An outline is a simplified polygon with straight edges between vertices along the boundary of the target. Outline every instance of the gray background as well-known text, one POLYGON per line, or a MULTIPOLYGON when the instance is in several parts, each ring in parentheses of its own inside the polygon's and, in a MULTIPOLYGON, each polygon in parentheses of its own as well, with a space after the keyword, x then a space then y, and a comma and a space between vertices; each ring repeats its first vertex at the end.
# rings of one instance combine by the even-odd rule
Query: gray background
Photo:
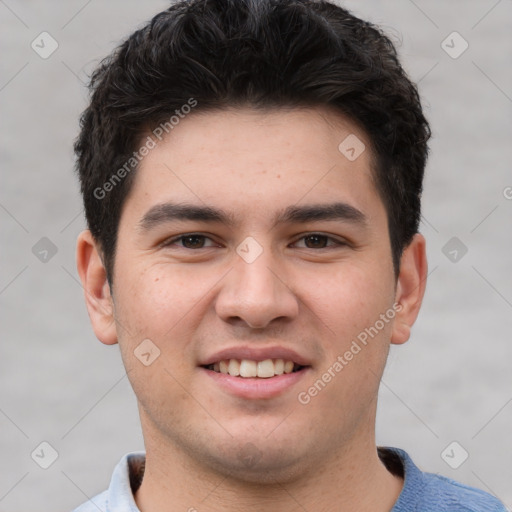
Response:
MULTIPOLYGON (((107 487, 113 467, 124 453, 144 448, 135 400, 124 372, 117 346, 106 347, 96 340, 90 327, 74 262, 75 239, 84 225, 80 198, 73 170, 72 143, 77 134, 77 120, 88 98, 84 83, 94 66, 125 36, 168 5, 163 1, 32 1, 0 0, 0 34, 2 50, 0 69, 1 166, 0 215, 2 241, 0 287, 2 342, 0 364, 1 393, 0 398, 0 512, 67 511, 107 487), (42 31, 48 31, 60 46, 48 59, 42 59, 30 45, 42 31), (58 459, 45 471, 30 456, 44 440, 58 452, 58 459), (46 236, 58 250, 41 261, 41 247, 31 248, 46 236)), ((409 344, 392 349, 381 392, 377 431, 379 444, 406 448, 420 467, 496 493, 512 510, 512 270, 512 176, 511 169, 512 69, 512 0, 414 0, 344 2, 356 13, 383 26, 399 44, 404 65, 419 87, 434 133, 425 186, 422 231, 427 238, 430 272, 425 303, 409 344), (470 44, 467 50, 456 59, 447 54, 441 43, 455 30, 470 44), (440 455, 453 440, 459 443, 447 459, 454 465, 466 449, 470 458, 453 470, 440 455), (444 246, 454 236, 459 246, 444 246), (461 242, 469 251, 462 257, 461 242)), ((452 54, 464 48, 460 36, 450 36, 444 45, 452 54)), ((48 449, 39 450, 38 463, 50 462, 48 449)))

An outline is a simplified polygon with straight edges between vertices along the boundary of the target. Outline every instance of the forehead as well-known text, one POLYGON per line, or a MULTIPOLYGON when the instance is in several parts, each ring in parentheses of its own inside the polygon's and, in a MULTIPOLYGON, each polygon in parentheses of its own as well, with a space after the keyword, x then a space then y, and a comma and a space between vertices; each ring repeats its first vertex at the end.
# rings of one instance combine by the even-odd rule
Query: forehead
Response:
POLYGON ((178 200, 221 207, 225 210, 241 211, 252 217, 272 215, 285 204, 311 203, 343 201, 362 209, 371 202, 380 201, 372 180, 373 157, 368 136, 359 127, 337 112, 321 108, 259 111, 245 108, 206 112, 196 112, 181 119, 166 136, 159 140, 150 132, 144 136, 155 140, 156 144, 140 162, 134 181, 130 200, 140 206, 178 200))

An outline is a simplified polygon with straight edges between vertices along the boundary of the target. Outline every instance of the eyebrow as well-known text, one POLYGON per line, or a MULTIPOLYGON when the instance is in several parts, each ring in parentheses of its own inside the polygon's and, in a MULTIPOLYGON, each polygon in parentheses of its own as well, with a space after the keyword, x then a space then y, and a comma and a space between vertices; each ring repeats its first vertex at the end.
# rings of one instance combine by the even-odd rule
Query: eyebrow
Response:
MULTIPOLYGON (((177 220, 197 221, 224 224, 229 227, 234 227, 237 223, 235 215, 226 211, 212 207, 183 203, 173 203, 169 202, 156 205, 149 209, 139 222, 139 226, 142 231, 148 231, 159 225, 177 220)), ((304 223, 323 220, 328 221, 343 221, 357 224, 363 227, 369 223, 365 214, 355 207, 343 202, 335 202, 335 203, 298 206, 290 206, 279 212, 274 219, 273 226, 289 223, 304 223)))

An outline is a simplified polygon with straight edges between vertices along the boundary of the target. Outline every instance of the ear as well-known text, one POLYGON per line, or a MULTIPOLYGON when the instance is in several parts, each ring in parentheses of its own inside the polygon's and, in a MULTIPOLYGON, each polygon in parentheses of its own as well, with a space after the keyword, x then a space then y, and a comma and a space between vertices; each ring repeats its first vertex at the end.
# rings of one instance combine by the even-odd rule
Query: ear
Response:
POLYGON ((77 242, 77 268, 82 284, 84 291, 86 305, 91 323, 96 336, 102 343, 109 345, 117 343, 117 336, 116 327, 114 319, 114 310, 112 298, 105 268, 103 264, 99 247, 89 230, 85 230, 79 236, 77 242))
POLYGON ((395 302, 398 306, 396 309, 397 312, 394 321, 391 339, 391 343, 396 344, 401 344, 406 342, 410 336, 410 331, 418 315, 422 302, 426 285, 427 272, 426 243, 424 238, 421 234, 417 233, 413 238, 411 242, 404 250, 401 258, 400 267, 396 290, 395 302))

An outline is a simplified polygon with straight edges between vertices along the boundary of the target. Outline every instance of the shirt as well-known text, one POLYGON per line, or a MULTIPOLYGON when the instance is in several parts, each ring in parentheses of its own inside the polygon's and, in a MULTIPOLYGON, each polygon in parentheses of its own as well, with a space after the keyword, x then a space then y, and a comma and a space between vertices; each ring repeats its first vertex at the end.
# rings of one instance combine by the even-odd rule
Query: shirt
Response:
MULTIPOLYGON (((498 499, 483 491, 464 485, 453 480, 437 474, 422 472, 413 462, 405 451, 395 448, 379 448, 379 456, 388 469, 393 473, 403 477, 404 481, 402 491, 391 512, 507 512, 506 508, 498 499)), ((135 502, 133 494, 141 484, 143 476, 145 463, 145 452, 133 452, 125 455, 115 467, 109 489, 103 492, 77 508, 72 512, 140 512, 135 502)))

